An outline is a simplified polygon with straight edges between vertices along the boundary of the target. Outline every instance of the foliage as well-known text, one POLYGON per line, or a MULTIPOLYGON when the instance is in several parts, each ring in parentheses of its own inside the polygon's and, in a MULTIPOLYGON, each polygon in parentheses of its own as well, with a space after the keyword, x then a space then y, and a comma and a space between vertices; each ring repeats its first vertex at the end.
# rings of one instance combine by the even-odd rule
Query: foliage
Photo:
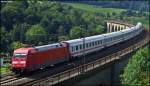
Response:
POLYGON ((45 30, 44 32, 44 28, 37 24, 38 25, 33 25, 26 33, 26 40, 30 43, 39 44, 43 44, 41 43, 47 40, 46 36, 47 38, 47 34, 45 30))
POLYGON ((73 39, 77 38, 81 38, 83 33, 82 34, 82 30, 81 27, 77 26, 73 27, 70 31, 70 37, 73 39))
POLYGON ((104 27, 100 25, 99 24, 95 30, 95 33, 96 35, 104 33, 104 27))
POLYGON ((8 72, 10 72, 10 67, 11 66, 8 65, 0 67, 0 74, 4 74, 8 72))
POLYGON ((17 41, 18 42, 13 42, 10 44, 11 50, 13 50, 23 47, 23 44, 17 41))
POLYGON ((150 55, 149 50, 148 48, 144 48, 142 49, 141 49, 135 53, 129 61, 128 65, 125 67, 124 72, 121 76, 121 81, 123 85, 134 85, 145 86, 149 86, 150 84, 149 85, 150 75, 150 70, 149 72, 150 68, 149 70, 150 66, 150 61, 149 63, 150 59, 150 55))
POLYGON ((59 39, 59 42, 68 40, 69 39, 68 36, 59 36, 58 41, 59 39))
POLYGON ((8 46, 11 40, 10 38, 11 38, 9 33, 8 33, 4 27, 1 27, 0 30, 0 37, 1 37, 0 41, 1 39, 0 44, 0 50, 4 50, 1 52, 8 51, 10 49, 9 46, 8 46))

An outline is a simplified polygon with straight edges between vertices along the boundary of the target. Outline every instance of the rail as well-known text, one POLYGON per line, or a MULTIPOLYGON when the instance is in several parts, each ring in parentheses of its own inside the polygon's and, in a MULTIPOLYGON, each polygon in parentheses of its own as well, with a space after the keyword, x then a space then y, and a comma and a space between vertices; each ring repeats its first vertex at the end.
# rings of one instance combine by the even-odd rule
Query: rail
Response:
POLYGON ((129 47, 115 53, 104 57, 100 59, 94 61, 87 64, 82 65, 72 69, 59 73, 50 77, 45 78, 37 81, 34 85, 45 85, 43 84, 48 85, 54 85, 68 79, 70 79, 76 76, 83 74, 85 72, 92 70, 105 64, 115 60, 117 59, 121 59, 123 55, 130 53, 133 51, 134 51, 148 43, 149 43, 150 40, 148 35, 147 34, 146 38, 139 42, 131 46, 129 46, 129 47))

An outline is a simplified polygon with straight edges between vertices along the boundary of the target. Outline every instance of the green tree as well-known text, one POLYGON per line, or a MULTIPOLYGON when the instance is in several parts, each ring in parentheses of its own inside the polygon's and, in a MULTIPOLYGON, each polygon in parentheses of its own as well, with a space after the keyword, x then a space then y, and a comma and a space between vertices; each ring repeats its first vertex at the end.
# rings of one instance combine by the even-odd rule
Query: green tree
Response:
POLYGON ((41 44, 46 42, 47 40, 47 33, 48 32, 44 31, 43 27, 41 27, 41 26, 37 24, 38 25, 33 25, 26 33, 26 39, 29 43, 36 44, 41 44))
POLYGON ((109 12, 107 12, 106 16, 107 14, 107 18, 108 20, 111 16, 109 12))
POLYGON ((99 24, 95 30, 95 34, 100 34, 104 33, 104 27, 100 25, 99 24))
POLYGON ((58 33, 59 36, 61 36, 65 35, 65 28, 64 30, 63 26, 59 26, 58 33))
POLYGON ((112 16, 116 16, 116 13, 114 12, 112 12, 112 16))
POLYGON ((70 31, 70 38, 73 39, 82 37, 82 31, 81 27, 77 26, 73 27, 70 31))
POLYGON ((21 42, 17 41, 18 42, 13 42, 10 44, 11 50, 13 50, 23 47, 23 44, 21 42))
POLYGON ((1 36, 0 41, 0 50, 3 50, 3 52, 8 52, 9 50, 9 46, 11 39, 10 40, 11 37, 9 33, 8 33, 4 27, 1 27, 0 30, 0 38, 1 36))
POLYGON ((59 36, 58 39, 59 42, 69 40, 68 36, 59 36))
POLYGON ((121 76, 121 83, 124 85, 132 85, 145 86, 149 86, 150 84, 149 82, 150 78, 150 70, 149 72, 150 68, 150 55, 149 50, 148 48, 144 48, 139 50, 134 54, 136 55, 133 55, 131 59, 130 59, 128 64, 126 68, 125 66, 124 72, 121 76))
POLYGON ((20 36, 21 38, 21 34, 22 36, 24 35, 20 33, 22 33, 21 29, 22 31, 22 28, 20 24, 16 24, 15 26, 14 24, 12 31, 11 32, 12 40, 16 41, 20 41, 21 40, 20 36))
POLYGON ((15 1, 12 3, 6 3, 5 7, 4 5, 3 8, 1 10, 1 18, 2 24, 7 28, 5 29, 9 30, 13 28, 13 24, 19 23, 23 22, 25 16, 24 11, 27 7, 28 5, 29 4, 25 1, 18 1, 20 2, 15 1))

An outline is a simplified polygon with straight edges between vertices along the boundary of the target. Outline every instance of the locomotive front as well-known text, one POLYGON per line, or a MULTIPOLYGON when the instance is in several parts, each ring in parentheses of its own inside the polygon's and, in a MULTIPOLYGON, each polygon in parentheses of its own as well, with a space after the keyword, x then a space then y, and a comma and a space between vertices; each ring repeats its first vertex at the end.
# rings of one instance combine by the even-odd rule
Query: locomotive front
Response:
POLYGON ((12 64, 11 62, 12 66, 10 67, 12 67, 12 71, 16 73, 20 73, 25 71, 24 70, 26 67, 26 63, 28 54, 28 50, 25 48, 22 48, 15 50, 13 54, 12 61, 11 60, 12 64))

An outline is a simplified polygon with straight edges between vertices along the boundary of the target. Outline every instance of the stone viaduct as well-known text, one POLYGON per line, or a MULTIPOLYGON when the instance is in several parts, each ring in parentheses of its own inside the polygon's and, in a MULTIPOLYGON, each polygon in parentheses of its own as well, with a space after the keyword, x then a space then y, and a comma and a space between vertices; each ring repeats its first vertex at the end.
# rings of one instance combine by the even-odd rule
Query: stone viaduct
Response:
POLYGON ((120 21, 108 21, 106 22, 107 26, 107 33, 118 31, 129 28, 133 27, 133 25, 128 25, 130 24, 123 23, 120 21))

